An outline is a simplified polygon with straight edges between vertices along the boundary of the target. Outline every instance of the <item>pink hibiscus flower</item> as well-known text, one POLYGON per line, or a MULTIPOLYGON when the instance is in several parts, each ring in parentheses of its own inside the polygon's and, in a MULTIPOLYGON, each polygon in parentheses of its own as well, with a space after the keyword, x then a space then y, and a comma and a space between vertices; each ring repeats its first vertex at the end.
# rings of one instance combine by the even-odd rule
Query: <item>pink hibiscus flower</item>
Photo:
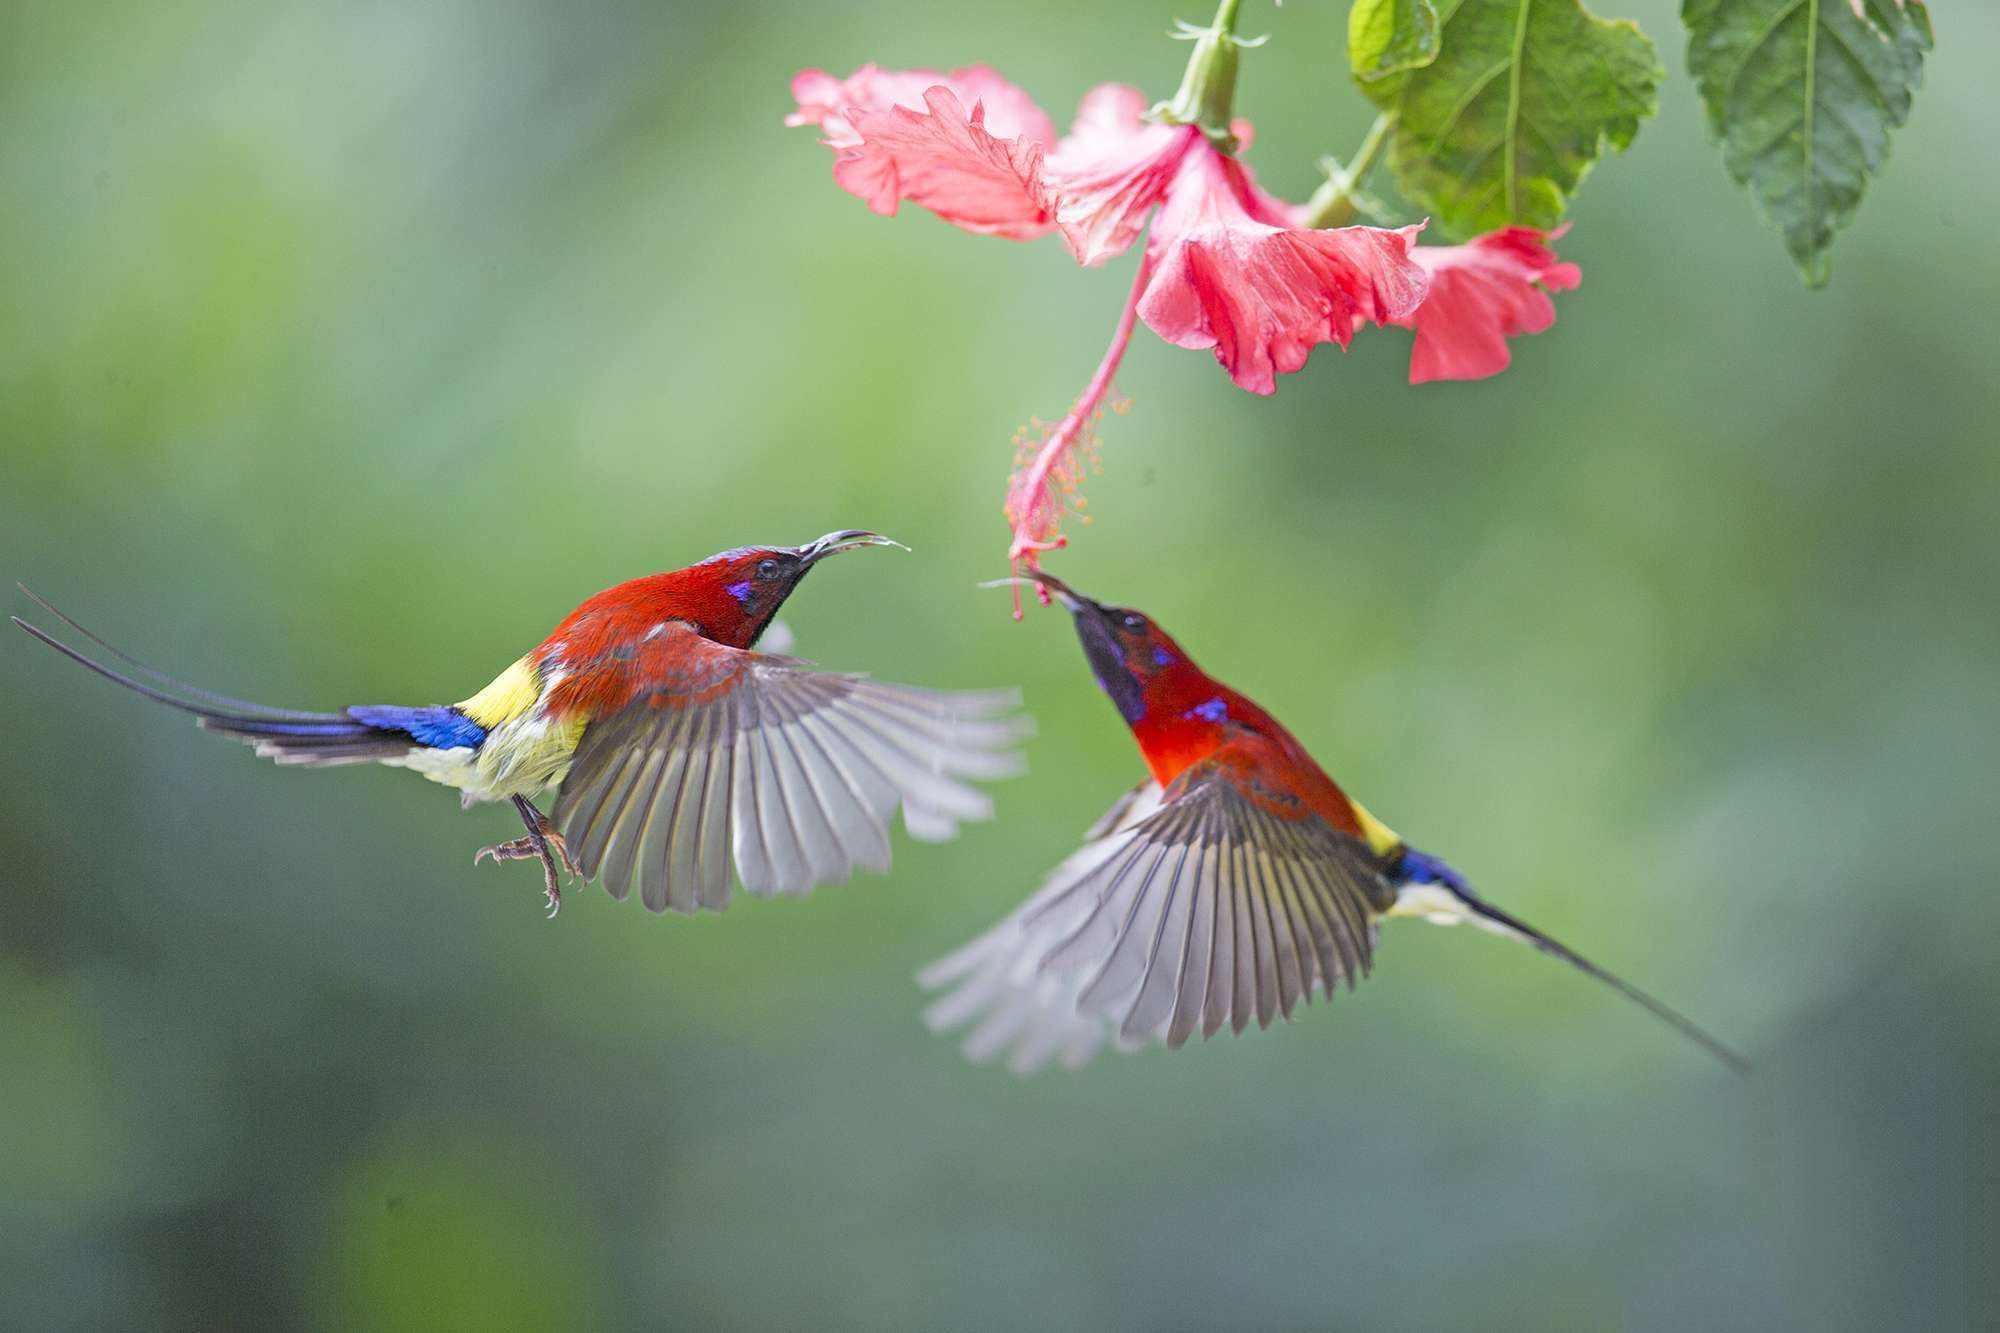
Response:
MULTIPOLYGON (((1047 119, 1020 90, 983 65, 944 74, 866 68, 842 81, 814 69, 796 76, 791 124, 817 124, 836 154, 835 181, 880 213, 890 216, 905 199, 968 231, 1027 239, 1058 229, 1080 263, 1091 267, 1125 251, 1141 236, 1157 206, 1144 262, 1150 277, 1135 297, 1141 320, 1177 346, 1209 348, 1239 386, 1261 394, 1275 390, 1274 373, 1297 371, 1318 342, 1348 345, 1356 316, 1379 323, 1407 317, 1421 300, 1427 278, 1409 255, 1415 231, 1355 226, 1317 231, 1296 226, 1290 206, 1258 189, 1246 168, 1197 124, 1148 119, 1145 95, 1129 86, 1104 85, 1086 95, 1071 133, 1056 141, 1047 119)), ((1245 141, 1250 127, 1239 120, 1231 129, 1245 141)))
POLYGON ((1508 227, 1478 237, 1461 246, 1418 247, 1413 256, 1430 276, 1429 295, 1415 311, 1394 321, 1416 330, 1409 377, 1412 384, 1445 379, 1478 379, 1499 373, 1510 364, 1509 337, 1542 332, 1555 321, 1555 309, 1548 293, 1576 288, 1582 279, 1577 265, 1561 262, 1546 242, 1559 239, 1567 227, 1548 233, 1525 227, 1508 227))
POLYGON ((813 69, 797 74, 791 87, 798 109, 786 118, 786 125, 818 125, 824 142, 836 151, 835 180, 880 215, 894 215, 901 200, 908 199, 973 232, 1028 240, 1051 229, 1039 172, 1043 146, 1055 138, 1051 122, 1023 92, 985 65, 939 74, 929 70, 887 71, 868 64, 843 81, 813 69))
POLYGON ((1087 93, 1069 133, 1057 139, 1050 120, 1023 91, 983 64, 945 73, 864 68, 844 80, 810 69, 792 81, 797 108, 786 123, 817 126, 835 156, 835 182, 880 214, 891 215, 907 200, 968 231, 1026 240, 1057 231, 1080 264, 1095 267, 1147 237, 1130 291, 1102 362, 1066 415, 1027 441, 1006 498, 1013 564, 1033 568, 1040 553, 1065 544, 1060 529, 1093 448, 1095 423, 1111 400, 1113 379, 1138 321, 1177 347, 1209 349, 1237 386, 1262 395, 1275 392, 1277 376, 1302 370, 1316 345, 1347 346, 1362 323, 1397 323, 1417 329, 1412 379, 1491 375, 1506 364, 1505 336, 1544 328, 1552 317, 1544 291, 1575 284, 1574 266, 1529 262, 1519 243, 1482 238, 1464 247, 1416 248, 1421 225, 1400 228, 1303 226, 1304 211, 1261 190, 1237 155, 1250 139, 1250 125, 1229 116, 1239 42, 1231 35, 1235 5, 1225 3, 1212 29, 1190 31, 1199 41, 1180 90, 1170 104, 1153 108, 1136 88, 1105 84, 1087 93), (1426 317, 1426 293, 1442 282, 1452 297, 1426 317))
MULTIPOLYGON (((866 67, 844 80, 810 69, 792 82, 797 109, 786 123, 817 125, 835 156, 835 181, 883 215, 908 200, 969 231, 1027 239, 1058 230, 1081 265, 1094 266, 1128 249, 1157 217, 1110 347, 1071 411, 1045 433, 1010 486, 1007 513, 1014 530, 1009 559, 1023 564, 1063 542, 1058 529, 1082 470, 1077 446, 1087 446, 1138 318, 1176 346, 1209 348, 1237 384, 1258 394, 1275 391, 1275 374, 1297 371, 1320 342, 1347 346, 1359 321, 1384 323, 1413 316, 1425 292, 1426 274, 1409 256, 1416 229, 1353 227, 1316 231, 1295 226, 1288 206, 1257 188, 1249 172, 1199 125, 1147 118, 1148 99, 1134 88, 1107 84, 1086 95, 1070 134, 1057 141, 1048 120, 1020 90, 983 65, 942 74, 866 67)), ((1250 127, 1238 121, 1234 137, 1246 141, 1250 127)))

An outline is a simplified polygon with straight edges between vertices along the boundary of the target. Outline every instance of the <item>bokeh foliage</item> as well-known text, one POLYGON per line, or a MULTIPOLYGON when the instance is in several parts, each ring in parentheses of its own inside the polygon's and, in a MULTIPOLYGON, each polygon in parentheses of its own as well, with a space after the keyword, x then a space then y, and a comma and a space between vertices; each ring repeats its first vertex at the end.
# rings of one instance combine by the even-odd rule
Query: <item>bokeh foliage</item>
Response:
MULTIPOLYGON (((466 694, 596 587, 730 545, 874 524, 917 547, 829 565, 788 612, 806 656, 940 686, 1020 682, 1042 722, 1031 779, 1002 789, 1002 819, 943 849, 901 844, 894 876, 700 920, 658 920, 585 891, 548 925, 531 868, 469 865, 509 822, 400 773, 280 771, 89 679, 17 635, 0 650, 7 902, 0 934, 0 1327, 1784 1329, 1962 1328, 1991 1317, 2000 1005, 1993 978, 2000 480, 1989 314, 1971 295, 1999 283, 1983 97, 2000 18, 1962 5, 1928 72, 1924 112, 1843 241, 1842 283, 1808 295, 1772 262, 1708 145, 1667 0, 1628 2, 1672 67, 1657 120, 1579 196, 1565 250, 1587 280, 1493 382, 1408 389, 1402 334, 1372 332, 1257 400, 1200 357, 1141 340, 1064 576, 1157 614, 1208 666, 1269 704, 1374 809, 1520 912, 1689 1009, 1760 1058, 1743 1083, 1547 959, 1460 932, 1393 926, 1374 980, 1288 1029, 1024 1083, 967 1067, 917 1025, 912 970, 1000 913, 1138 773, 1058 617, 1005 618, 998 500, 1016 424, 1058 412, 1104 344, 1127 274, 1079 271, 1056 246, 972 240, 914 212, 889 224, 831 187, 823 149, 777 125, 795 67, 994 62, 1057 114, 1107 77, 1171 91, 1170 7, 869 5, 26 3, 0 7, 0 566, 168 670, 272 702, 427 701, 466 694)), ((1253 11, 1240 95, 1261 182, 1296 198, 1374 114, 1346 82, 1344 5, 1253 11)))

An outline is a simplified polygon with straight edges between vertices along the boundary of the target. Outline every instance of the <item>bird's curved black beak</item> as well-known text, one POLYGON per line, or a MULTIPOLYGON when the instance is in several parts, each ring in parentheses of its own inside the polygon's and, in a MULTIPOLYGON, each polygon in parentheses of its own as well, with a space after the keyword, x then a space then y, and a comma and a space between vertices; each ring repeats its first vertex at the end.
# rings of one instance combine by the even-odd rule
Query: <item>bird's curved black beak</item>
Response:
POLYGON ((1076 592, 1056 577, 1034 569, 1028 575, 1045 589, 1071 613, 1080 644, 1098 682, 1129 724, 1138 720, 1145 712, 1142 688, 1126 664, 1125 652, 1115 630, 1111 611, 1099 603, 1076 592))
POLYGON ((1098 603, 1076 592, 1055 576, 1038 569, 1027 572, 1027 577, 1035 581, 1074 615, 1079 615, 1086 610, 1095 612, 1102 617, 1105 609, 1098 603))
POLYGON ((830 555, 869 547, 886 546, 909 550, 904 544, 878 533, 853 529, 833 532, 795 549, 803 565, 807 567, 830 555))

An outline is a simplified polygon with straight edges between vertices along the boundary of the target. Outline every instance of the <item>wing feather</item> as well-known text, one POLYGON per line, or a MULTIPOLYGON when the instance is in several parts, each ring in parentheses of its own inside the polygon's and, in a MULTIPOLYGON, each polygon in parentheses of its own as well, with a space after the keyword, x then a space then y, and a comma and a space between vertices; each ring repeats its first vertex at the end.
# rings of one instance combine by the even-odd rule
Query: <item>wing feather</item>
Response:
POLYGON ((827 728, 823 721, 808 713, 801 715, 797 724, 803 745, 814 754, 813 769, 823 783, 820 800, 831 825, 840 831, 843 848, 856 866, 879 873, 887 871, 892 860, 886 821, 899 804, 894 788, 851 749, 841 744, 838 733, 827 728), (847 819, 844 812, 857 807, 866 817, 847 819))
POLYGON ((685 790, 692 749, 684 745, 666 752, 654 797, 649 805, 638 844, 639 884, 642 902, 652 911, 663 911, 665 906, 666 871, 673 828, 685 790))
POLYGON ((1045 964, 1060 972, 1092 972, 1114 947, 1131 904, 1128 899, 1143 872, 1138 869, 1157 858, 1157 846, 1135 838, 1126 838, 1112 860, 1089 877, 1072 885, 1040 907, 1035 915, 1053 918, 1060 913, 1075 924, 1050 951, 1045 964))
POLYGON ((656 889, 654 897, 648 898, 642 888, 642 901, 649 910, 692 912, 696 908, 697 856, 700 847, 701 809, 715 755, 715 740, 719 732, 719 719, 713 711, 704 711, 690 719, 681 782, 660 857, 661 873, 656 884, 643 887, 656 889))
POLYGON ((1376 853, 1293 802, 1267 799, 1215 765, 1188 772, 1152 804, 1125 799, 1093 830, 1097 836, 1057 868, 1037 894, 980 938, 928 968, 918 978, 928 988, 946 991, 925 1014, 933 1029, 970 1028, 965 1050, 974 1059, 1011 1052, 1010 1066, 1025 1071, 1056 1058, 1080 1064, 1110 1039, 1126 1049, 1156 1040, 1178 1047, 1199 1028, 1205 1036, 1291 1017, 1300 1002, 1365 972, 1372 955, 1374 919, 1390 896, 1376 853))
MULTIPOLYGON (((1338 949, 1334 925, 1329 914, 1332 910, 1291 865, 1272 861, 1273 873, 1282 878, 1303 919, 1309 946, 1310 971, 1322 992, 1331 996, 1333 986, 1344 973, 1338 949)), ((1306 998, 1310 1001, 1313 987, 1309 983, 1306 998)))
POLYGON ((1133 1040, 1143 1039, 1162 1029, 1170 1019, 1187 953, 1193 901, 1200 895, 1201 885, 1213 877, 1202 868, 1189 868, 1188 861, 1213 858, 1217 849, 1205 840, 1194 840, 1175 849, 1176 862, 1170 877, 1160 890, 1163 901, 1145 953, 1136 995, 1120 1026, 1120 1035, 1133 1040))
POLYGON ((686 911, 725 907, 734 881, 754 895, 805 893, 818 884, 846 881, 856 869, 885 870, 891 859, 889 824, 899 807, 911 836, 937 841, 955 836, 961 823, 991 817, 992 800, 965 781, 1021 772, 1016 746, 1029 731, 1013 691, 939 692, 808 670, 788 661, 722 647, 676 625, 647 644, 675 667, 654 672, 673 679, 641 692, 622 710, 587 724, 558 796, 554 815, 583 873, 622 899, 636 887, 648 909, 686 911))
POLYGON ((731 850, 738 876, 748 890, 754 885, 760 893, 776 874, 768 847, 762 808, 759 799, 760 768, 753 753, 759 744, 754 704, 746 690, 733 690, 729 702, 736 720, 732 746, 732 784, 728 799, 731 813, 731 850))
POLYGON ((716 736, 711 745, 711 765, 702 803, 694 893, 696 909, 723 910, 728 905, 732 888, 730 850, 734 840, 732 794, 737 750, 735 739, 736 719, 733 710, 715 709, 716 736))
POLYGON ((1238 877, 1227 880, 1234 920, 1233 931, 1235 954, 1233 965, 1233 989, 1228 1019, 1232 1032, 1239 1034, 1249 1025, 1255 1007, 1259 944, 1247 885, 1238 877))
POLYGON ((1165 1039, 1169 1047, 1178 1048, 1201 1023, 1206 1008, 1214 955, 1218 875, 1211 874, 1201 877, 1189 902, 1189 939, 1177 982, 1175 1004, 1165 1039))
POLYGON ((1204 1040, 1210 1038, 1228 1021, 1234 990, 1234 979, 1237 961, 1236 930, 1237 917, 1232 886, 1219 876, 1213 888, 1215 925, 1215 942, 1213 947, 1206 999, 1201 1026, 1204 1040))
MULTIPOLYGON (((636 777, 646 758, 645 750, 634 748, 618 752, 609 757, 608 772, 586 819, 572 826, 568 821, 561 824, 581 874, 593 878, 599 874, 636 777)), ((622 888, 613 887, 614 896, 622 896, 622 888)))
POLYGON ((1322 972, 1303 898, 1296 883, 1265 855, 1259 855, 1258 872, 1272 884, 1275 913, 1289 939, 1290 947, 1281 957, 1281 979, 1288 964, 1291 975, 1290 989, 1282 998, 1282 1012, 1289 1021, 1301 999, 1309 1004, 1314 990, 1321 983, 1322 972))
POLYGON ((629 895, 647 823, 654 805, 667 763, 668 750, 657 746, 637 753, 637 768, 611 829, 604 854, 601 877, 614 896, 621 899, 629 895))
POLYGON ((1115 940, 1079 999, 1085 1007, 1127 1010, 1128 1021, 1147 971, 1160 946, 1161 932, 1186 855, 1187 843, 1173 844, 1145 844, 1143 873, 1127 874, 1115 888, 1121 907, 1115 940))
POLYGON ((771 881, 759 885, 744 877, 746 892, 802 894, 810 890, 816 878, 809 835, 796 807, 795 792, 805 777, 792 765, 783 725, 764 690, 744 691, 745 699, 754 701, 758 719, 753 730, 753 767, 758 773, 759 818, 763 828, 764 846, 774 871, 771 881))
POLYGON ((1361 884, 1355 867, 1342 861, 1302 862, 1322 899, 1345 926, 1345 948, 1342 955, 1343 975, 1349 990, 1371 967, 1375 927, 1370 914, 1385 904, 1387 890, 1381 888, 1378 876, 1372 886, 1361 884))
POLYGON ((1256 916, 1268 945, 1260 950, 1260 981, 1258 1019, 1260 1026, 1266 1026, 1278 1016, 1288 1019, 1297 993, 1296 961, 1285 915, 1281 887, 1262 873, 1264 867, 1252 848, 1239 843, 1234 848, 1249 896, 1256 907, 1256 916))
POLYGON ((793 800, 801 828, 809 834, 808 847, 816 881, 832 878, 861 863, 842 831, 845 824, 870 822, 842 820, 841 811, 858 800, 835 764, 827 757, 820 742, 805 725, 806 714, 797 700, 777 701, 788 760, 799 777, 793 800))

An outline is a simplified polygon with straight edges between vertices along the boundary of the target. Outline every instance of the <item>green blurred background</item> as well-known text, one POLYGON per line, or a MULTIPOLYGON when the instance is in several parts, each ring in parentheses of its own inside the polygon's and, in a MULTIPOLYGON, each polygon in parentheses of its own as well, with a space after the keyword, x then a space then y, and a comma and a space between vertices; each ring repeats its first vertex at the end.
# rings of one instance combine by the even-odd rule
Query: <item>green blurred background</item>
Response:
MULTIPOLYGON (((1064 576, 1157 614, 1211 669, 1268 704, 1372 808, 1522 914, 1691 1011, 1758 1059, 1740 1081, 1615 997, 1536 955, 1471 933, 1391 926, 1374 981, 1287 1029, 1025 1081, 969 1065, 920 1026, 912 971, 1015 903, 1140 769, 1056 613, 1007 618, 997 508, 1017 425, 1059 414, 1100 355, 1130 268, 1080 272, 1059 246, 967 237, 916 211, 885 222, 831 185, 827 151, 779 123, 795 68, 994 62, 1064 122, 1088 85, 1114 78, 1169 92, 1186 49, 1162 40, 1175 5, 152 4, 12 0, 0 13, 0 567, 176 675, 293 707, 464 697, 596 588, 732 546, 875 525, 915 546, 829 566, 787 611, 802 654, 936 686, 1020 683, 1041 723, 1031 777, 1000 789, 1000 818, 944 848, 900 843, 893 876, 701 919, 659 919, 589 889, 548 924, 532 867, 472 868, 473 849, 519 830, 403 773, 277 771, 9 635, 1 651, 0 1323, 18 1328, 1933 1329, 1997 1318, 1996 741, 2000 741, 2000 498, 1990 86, 2000 16, 1944 6, 1925 88, 1822 293, 1804 291, 1705 141, 1668 0, 1628 0, 1672 72, 1659 118, 1585 186, 1565 250, 1587 279, 1496 381, 1408 388, 1406 334, 1369 333, 1258 399, 1142 330, 1064 576)), ((1263 182, 1301 199, 1317 152, 1350 150, 1369 114, 1340 76, 1345 5, 1301 3, 1245 16, 1274 40, 1246 60, 1240 98, 1263 182)))

